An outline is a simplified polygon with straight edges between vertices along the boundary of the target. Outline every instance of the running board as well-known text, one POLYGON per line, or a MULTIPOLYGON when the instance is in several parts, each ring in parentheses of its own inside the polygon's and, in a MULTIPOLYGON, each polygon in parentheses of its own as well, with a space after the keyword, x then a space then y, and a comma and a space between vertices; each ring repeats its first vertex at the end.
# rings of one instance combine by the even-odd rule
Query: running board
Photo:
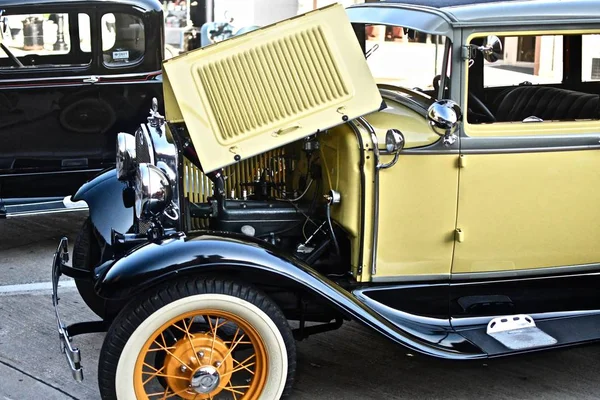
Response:
POLYGON ((82 201, 78 202, 74 202, 70 201, 70 196, 63 198, 49 198, 27 199, 10 199, 10 203, 8 200, 4 203, 0 203, 0 218, 9 218, 36 215, 87 210, 88 208, 86 203, 82 201))
POLYGON ((537 327, 532 317, 525 315, 514 315, 510 316, 497 317, 491 320, 488 324, 486 333, 511 350, 523 350, 551 346, 557 343, 557 340, 546 333, 537 327))
POLYGON ((524 352, 576 345, 600 340, 600 312, 583 311, 579 314, 575 313, 566 316, 546 318, 539 316, 535 319, 527 315, 504 316, 491 319, 484 327, 480 325, 456 329, 458 333, 492 357, 524 352))

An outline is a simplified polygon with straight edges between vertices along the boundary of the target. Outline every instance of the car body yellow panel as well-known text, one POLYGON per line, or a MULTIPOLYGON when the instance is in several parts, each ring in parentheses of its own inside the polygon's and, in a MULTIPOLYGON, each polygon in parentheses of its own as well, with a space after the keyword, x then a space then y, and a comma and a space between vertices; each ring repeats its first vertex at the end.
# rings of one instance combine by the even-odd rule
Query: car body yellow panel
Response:
POLYGON ((380 144, 384 144, 387 131, 390 129, 398 129, 403 133, 405 141, 404 149, 413 148, 431 145, 440 140, 440 136, 434 133, 424 118, 416 112, 397 102, 386 98, 387 109, 371 114, 365 117, 373 127, 377 135, 380 144))
POLYGON ((166 78, 165 98, 169 100, 165 115, 170 122, 184 122, 206 173, 255 155, 273 149, 378 109, 382 100, 342 5, 334 5, 233 38, 183 55, 167 61, 163 67, 166 78))
POLYGON ((465 155, 465 167, 460 170, 460 188, 458 221, 457 226, 463 233, 463 242, 456 244, 453 273, 502 271, 586 264, 600 262, 600 248, 598 244, 600 232, 600 154, 596 151, 563 151, 534 153, 465 155))
MULTIPOLYGON (((438 155, 408 155, 401 155, 399 161, 394 167, 380 171, 379 222, 376 273, 373 278, 383 280, 403 279, 407 277, 449 276, 451 270, 457 203, 458 177, 458 154, 438 155)), ((389 156, 383 156, 382 162, 387 162, 389 156)))
POLYGON ((335 128, 320 136, 320 157, 324 181, 323 194, 332 189, 339 192, 341 196, 341 202, 331 208, 332 217, 346 232, 350 238, 352 252, 351 256, 352 270, 355 275, 361 262, 359 258, 361 244, 361 220, 363 196, 361 188, 361 153, 356 135, 348 125, 344 124, 335 128))

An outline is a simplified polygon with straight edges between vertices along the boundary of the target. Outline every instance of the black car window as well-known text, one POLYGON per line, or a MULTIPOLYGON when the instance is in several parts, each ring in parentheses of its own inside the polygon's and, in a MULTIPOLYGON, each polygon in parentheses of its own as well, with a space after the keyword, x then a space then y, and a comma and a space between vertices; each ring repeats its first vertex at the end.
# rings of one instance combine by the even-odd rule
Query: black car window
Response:
MULTIPOLYGON (((9 14, 3 17, 2 42, 6 49, 0 49, 0 69, 12 68, 31 69, 38 67, 58 67, 78 65, 88 65, 91 61, 91 55, 81 53, 80 46, 72 45, 78 38, 71 36, 73 26, 79 23, 78 14, 60 13, 20 14, 9 14)), ((88 22, 87 26, 79 26, 78 31, 80 36, 90 37, 90 27, 88 22)))
POLYGON ((145 34, 143 20, 139 17, 131 14, 123 13, 107 13, 102 16, 101 23, 103 56, 104 64, 109 67, 114 67, 127 66, 139 62, 143 57, 145 49, 145 34))

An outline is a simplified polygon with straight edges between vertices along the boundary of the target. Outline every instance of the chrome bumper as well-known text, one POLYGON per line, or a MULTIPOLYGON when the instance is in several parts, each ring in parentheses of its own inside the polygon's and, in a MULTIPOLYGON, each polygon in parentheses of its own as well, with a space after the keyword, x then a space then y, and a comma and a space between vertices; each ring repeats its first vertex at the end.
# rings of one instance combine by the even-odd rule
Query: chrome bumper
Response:
POLYGON ((68 242, 67 238, 62 238, 54 255, 52 270, 52 300, 55 312, 58 333, 61 346, 61 350, 65 355, 74 379, 79 382, 83 381, 83 371, 81 365, 81 359, 80 350, 72 345, 72 339, 68 332, 67 328, 62 322, 58 310, 58 284, 62 271, 61 267, 66 265, 69 259, 68 252, 68 242))

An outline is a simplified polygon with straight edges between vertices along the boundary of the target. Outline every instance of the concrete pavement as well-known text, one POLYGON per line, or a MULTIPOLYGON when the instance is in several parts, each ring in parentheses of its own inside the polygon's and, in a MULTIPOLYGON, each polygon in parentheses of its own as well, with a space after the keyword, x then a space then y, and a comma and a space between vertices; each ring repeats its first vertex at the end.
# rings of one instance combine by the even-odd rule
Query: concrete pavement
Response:
MULTIPOLYGON (((598 345, 485 362, 455 363, 408 356, 403 349, 365 328, 353 323, 348 323, 338 331, 315 336, 298 344, 298 368, 292 400, 419 399, 540 399, 547 400, 582 399, 598 399, 599 395, 600 349, 598 345)), ((104 334, 79 335, 75 340, 82 351, 85 379, 83 383, 74 382, 59 349, 49 291, 43 287, 21 286, 24 290, 6 292, 7 285, 48 282, 51 257, 59 239, 64 233, 73 240, 85 217, 85 213, 0 220, 0 400, 41 400, 68 399, 99 400, 96 377, 96 365, 104 334)), ((61 311, 68 323, 94 318, 73 287, 61 288, 61 311)))

